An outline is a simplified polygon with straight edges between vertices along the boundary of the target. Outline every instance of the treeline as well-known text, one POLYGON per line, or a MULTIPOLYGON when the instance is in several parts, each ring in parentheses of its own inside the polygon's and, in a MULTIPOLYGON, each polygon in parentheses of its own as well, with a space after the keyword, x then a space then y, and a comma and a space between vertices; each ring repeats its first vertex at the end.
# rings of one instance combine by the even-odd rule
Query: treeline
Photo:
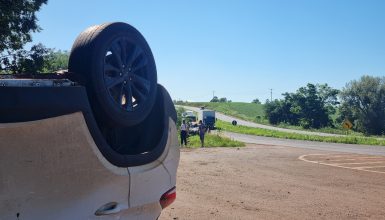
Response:
POLYGON ((348 120, 354 124, 353 129, 368 135, 381 135, 385 134, 385 77, 362 76, 359 80, 354 80, 348 83, 341 91, 331 88, 326 84, 316 85, 309 83, 307 86, 299 88, 295 93, 283 93, 283 99, 267 101, 265 105, 265 113, 267 118, 271 124, 275 124, 284 123, 292 125, 301 126, 305 128, 313 128, 332 127, 339 126, 344 120, 348 120))
POLYGON ((212 102, 231 102, 233 101, 229 100, 225 97, 219 98, 216 96, 215 96, 209 101, 212 102))
POLYGON ((56 71, 68 69, 69 52, 48 48, 43 45, 39 43, 39 44, 32 46, 30 50, 20 49, 13 51, 7 55, 0 57, 0 74, 11 74, 34 73, 51 73, 56 71))
POLYGON ((67 51, 62 51, 49 48, 40 43, 32 46, 29 50, 24 49, 24 47, 27 43, 32 41, 32 32, 38 32, 42 29, 37 24, 36 12, 39 11, 43 4, 47 4, 47 0, 15 0, 11 1, 2 1, 0 5, 0 25, 1 29, 0 34, 0 74, 34 73, 38 73, 53 72, 59 70, 67 69, 69 55, 67 51))

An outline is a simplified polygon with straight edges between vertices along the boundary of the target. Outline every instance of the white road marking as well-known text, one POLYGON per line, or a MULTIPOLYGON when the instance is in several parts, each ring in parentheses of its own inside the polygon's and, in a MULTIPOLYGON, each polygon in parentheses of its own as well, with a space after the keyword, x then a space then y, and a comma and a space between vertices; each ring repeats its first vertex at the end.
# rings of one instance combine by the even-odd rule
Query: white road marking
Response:
POLYGON ((385 163, 385 161, 377 161, 375 162, 358 162, 348 163, 350 162, 346 163, 334 163, 330 165, 352 165, 367 164, 372 164, 385 163))
POLYGON ((331 162, 344 161, 353 161, 358 159, 347 158, 349 159, 345 159, 333 160, 326 160, 324 161, 331 162))
MULTIPOLYGON (((320 154, 306 154, 308 155, 303 155, 298 158, 300 160, 311 163, 318 164, 335 167, 347 169, 363 171, 375 173, 378 173, 385 174, 385 171, 380 171, 370 170, 366 170, 369 169, 376 168, 376 166, 372 167, 366 167, 362 168, 358 167, 351 167, 343 166, 339 164, 328 163, 319 161, 315 161, 306 159, 305 157, 310 156, 332 156, 334 155, 320 154)), ((385 167, 385 166, 377 166, 377 168, 385 167)), ((383 159, 385 158, 385 157, 380 157, 383 159)))
POLYGON ((357 169, 367 169, 380 168, 385 167, 385 166, 364 166, 362 167, 354 167, 357 169))
POLYGON ((365 157, 358 157, 356 158, 351 158, 336 160, 326 160, 324 161, 332 162, 345 161, 360 160, 372 160, 377 159, 375 160, 382 159, 384 158, 382 157, 375 157, 371 158, 365 157))
POLYGON ((314 154, 312 155, 316 155, 320 157, 320 158, 325 157, 325 158, 336 157, 336 158, 341 157, 345 157, 350 155, 351 156, 355 156, 352 154, 346 154, 336 155, 332 155, 318 154, 314 154))

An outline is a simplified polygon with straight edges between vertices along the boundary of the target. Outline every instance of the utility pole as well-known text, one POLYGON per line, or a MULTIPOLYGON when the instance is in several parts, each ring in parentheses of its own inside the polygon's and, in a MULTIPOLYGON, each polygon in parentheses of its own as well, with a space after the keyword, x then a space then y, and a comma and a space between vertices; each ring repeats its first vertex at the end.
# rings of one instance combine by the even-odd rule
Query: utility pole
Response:
POLYGON ((215 96, 215 91, 213 89, 213 99, 215 96))
POLYGON ((274 89, 270 89, 271 100, 272 102, 272 90, 274 89))

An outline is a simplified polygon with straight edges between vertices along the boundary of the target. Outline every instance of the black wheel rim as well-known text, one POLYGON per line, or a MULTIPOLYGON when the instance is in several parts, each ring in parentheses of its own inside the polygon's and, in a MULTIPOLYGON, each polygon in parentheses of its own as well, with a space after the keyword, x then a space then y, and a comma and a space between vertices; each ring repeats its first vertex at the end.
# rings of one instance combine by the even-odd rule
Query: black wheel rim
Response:
POLYGON ((105 53, 104 68, 104 84, 110 97, 124 110, 130 112, 134 111, 144 102, 149 98, 151 86, 151 80, 148 65, 149 65, 149 61, 141 47, 131 41, 127 38, 122 37, 113 41, 105 53))

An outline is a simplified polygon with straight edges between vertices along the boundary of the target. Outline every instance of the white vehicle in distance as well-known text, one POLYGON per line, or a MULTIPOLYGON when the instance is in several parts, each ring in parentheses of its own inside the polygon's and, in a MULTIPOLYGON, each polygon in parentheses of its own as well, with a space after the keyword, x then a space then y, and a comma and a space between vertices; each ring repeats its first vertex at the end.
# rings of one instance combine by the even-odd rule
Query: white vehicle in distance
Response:
POLYGON ((197 118, 193 111, 186 111, 182 113, 182 119, 183 119, 187 122, 196 122, 197 118))
POLYGON ((80 34, 72 47, 69 63, 69 70, 60 74, 21 74, 0 76, 0 219, 65 220, 104 219, 157 219, 163 209, 176 199, 176 174, 179 161, 179 152, 176 128, 176 112, 171 98, 165 88, 158 84, 155 62, 150 49, 143 36, 134 28, 127 24, 118 22, 92 26, 80 34))

